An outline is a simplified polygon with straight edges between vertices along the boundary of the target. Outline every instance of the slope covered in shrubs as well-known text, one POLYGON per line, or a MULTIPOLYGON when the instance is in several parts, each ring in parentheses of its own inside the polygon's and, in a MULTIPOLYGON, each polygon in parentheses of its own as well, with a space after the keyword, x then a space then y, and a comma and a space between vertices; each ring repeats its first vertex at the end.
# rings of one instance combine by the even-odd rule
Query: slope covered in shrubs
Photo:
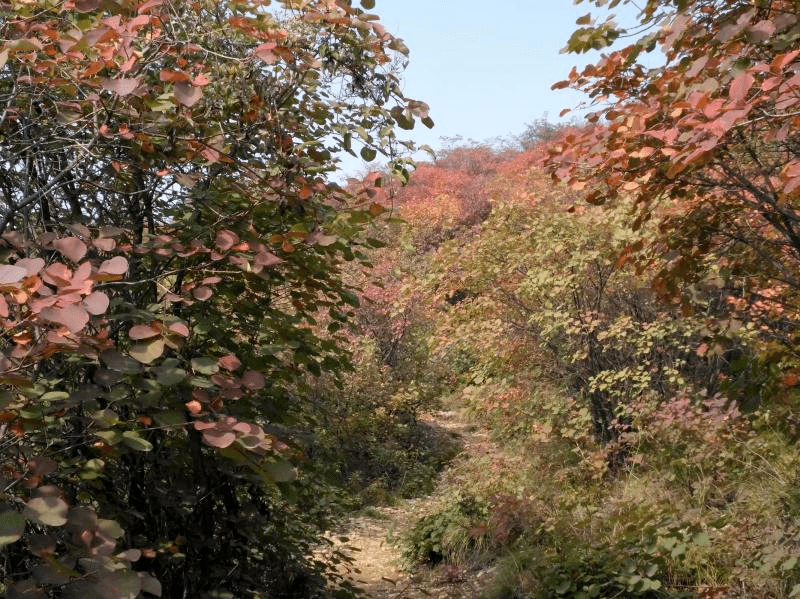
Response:
POLYGON ((485 146, 452 150, 444 159, 421 167, 409 186, 390 193, 391 207, 402 220, 374 259, 383 278, 363 294, 389 368, 406 368, 393 349, 398 343, 417 355, 416 370, 405 373, 423 396, 466 411, 511 452, 523 456, 524 466, 460 464, 458 493, 409 529, 405 553, 418 564, 436 562, 466 570, 489 561, 497 566, 490 597, 789 597, 800 588, 797 472, 800 464, 793 410, 797 395, 779 357, 785 350, 741 304, 741 297, 722 280, 722 248, 709 248, 685 298, 667 299, 652 282, 670 256, 659 253, 657 220, 634 231, 627 225, 632 206, 624 200, 611 207, 588 207, 576 193, 553 183, 540 167, 537 150, 496 152, 485 146))

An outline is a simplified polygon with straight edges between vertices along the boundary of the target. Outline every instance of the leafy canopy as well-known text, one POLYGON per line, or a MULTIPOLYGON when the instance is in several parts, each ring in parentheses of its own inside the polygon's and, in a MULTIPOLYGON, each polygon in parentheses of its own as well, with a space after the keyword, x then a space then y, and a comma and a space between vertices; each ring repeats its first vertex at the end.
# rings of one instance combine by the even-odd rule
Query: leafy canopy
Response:
MULTIPOLYGON (((320 583, 308 547, 329 515, 326 487, 297 471, 303 453, 293 434, 310 426, 302 404, 306 377, 348 368, 338 327, 324 327, 328 311, 346 322, 359 300, 339 276, 341 262, 364 258, 350 247, 367 220, 375 181, 348 192, 330 180, 341 151, 397 156, 407 142, 396 137, 395 128, 410 129, 418 118, 432 126, 425 104, 403 97, 397 80, 404 43, 386 32, 377 17, 344 1, 168 1, 79 0, 65 3, 14 0, 0 8, 0 157, 0 325, 0 435, 3 439, 0 530, 6 562, 3 584, 8 595, 136 597, 140 595, 204 596, 225 591, 241 596, 288 594, 320 583)), ((398 159, 397 173, 407 175, 405 161, 398 159)))

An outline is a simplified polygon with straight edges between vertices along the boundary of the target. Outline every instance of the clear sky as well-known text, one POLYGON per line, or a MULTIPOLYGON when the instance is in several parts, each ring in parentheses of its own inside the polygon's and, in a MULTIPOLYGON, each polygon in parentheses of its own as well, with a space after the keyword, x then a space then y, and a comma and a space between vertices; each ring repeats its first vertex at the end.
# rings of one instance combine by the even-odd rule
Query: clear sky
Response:
MULTIPOLYGON (((408 97, 428 102, 436 126, 430 131, 418 123, 411 135, 420 144, 427 144, 435 149, 441 147, 440 138, 460 135, 465 139, 480 140, 524 132, 525 124, 548 113, 550 121, 558 121, 561 109, 578 105, 583 97, 573 90, 550 90, 551 84, 566 78, 572 67, 596 60, 599 55, 559 54, 576 27, 577 18, 591 11, 604 19, 607 15, 588 2, 575 6, 571 0, 506 0, 490 4, 483 0, 376 0, 376 7, 369 12, 377 14, 389 32, 403 39, 410 50, 410 61, 403 77, 403 91, 408 97)), ((346 171, 358 170, 359 164, 349 160, 344 166, 346 171)))

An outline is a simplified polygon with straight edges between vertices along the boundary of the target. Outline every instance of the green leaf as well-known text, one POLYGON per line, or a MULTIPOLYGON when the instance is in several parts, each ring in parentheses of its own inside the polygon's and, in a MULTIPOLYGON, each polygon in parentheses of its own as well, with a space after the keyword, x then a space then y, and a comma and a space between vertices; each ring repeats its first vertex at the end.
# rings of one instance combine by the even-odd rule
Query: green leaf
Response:
POLYGON ((142 581, 137 572, 126 570, 109 571, 104 569, 98 569, 95 574, 98 580, 95 587, 100 595, 104 599, 135 599, 140 593, 142 589, 142 581))
POLYGON ((183 381, 187 377, 187 373, 184 369, 173 366, 165 367, 167 366, 162 366, 162 367, 154 369, 156 375, 156 379, 159 384, 165 386, 173 386, 183 381))
POLYGON ((375 0, 361 0, 361 5, 364 9, 369 10, 370 10, 374 9, 375 5, 375 0))
POLYGON ((377 152, 375 149, 365 146, 363 146, 360 152, 361 157, 366 161, 369 162, 373 161, 377 157, 377 152))
POLYGON ((701 546, 708 546, 710 543, 710 539, 706 531, 701 531, 693 535, 692 540, 696 545, 701 546))
POLYGON ((208 357, 200 357, 198 358, 192 358, 191 363, 192 369, 197 373, 208 375, 216 374, 219 370, 218 360, 208 357))
POLYGON ((685 543, 679 543, 672 549, 671 553, 671 557, 675 558, 679 557, 685 553, 687 547, 685 543))
POLYGON ((99 518, 97 521, 97 527, 105 534, 113 538, 118 539, 124 536, 125 532, 118 522, 116 520, 99 518))
POLYGON ((105 441, 108 445, 113 446, 119 443, 123 438, 122 434, 116 430, 105 430, 101 431, 98 431, 95 433, 97 437, 99 437, 105 441))
POLYGON ((0 516, 0 548, 16 541, 23 535, 25 529, 26 521, 25 517, 21 513, 11 510, 1 513, 0 516))
POLYGON ((561 595, 565 594, 572 589, 572 581, 568 580, 564 580, 557 586, 555 590, 557 594, 561 595))
POLYGON ((126 431, 122 433, 123 443, 126 446, 137 451, 149 452, 153 449, 153 445, 148 441, 140 436, 137 431, 126 431))
POLYGON ((117 350, 107 350, 101 353, 101 359, 110 370, 127 374, 138 374, 141 370, 139 363, 129 357, 125 356, 117 350))
POLYGON ((339 293, 342 300, 353 307, 358 308, 360 305, 360 301, 358 297, 355 293, 345 290, 339 293))
POLYGON ((175 410, 167 410, 169 411, 158 412, 153 415, 154 418, 157 423, 162 426, 179 426, 185 424, 185 417, 183 413, 175 410))
POLYGON ((281 460, 276 462, 269 462, 263 467, 267 473, 274 482, 289 482, 296 479, 297 473, 293 465, 289 462, 285 460, 281 460))

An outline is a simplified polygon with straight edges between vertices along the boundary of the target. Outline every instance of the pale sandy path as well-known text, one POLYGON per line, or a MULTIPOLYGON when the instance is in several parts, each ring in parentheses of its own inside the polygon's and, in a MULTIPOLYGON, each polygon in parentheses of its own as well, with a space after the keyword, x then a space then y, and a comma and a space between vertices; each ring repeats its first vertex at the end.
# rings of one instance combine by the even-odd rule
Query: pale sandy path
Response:
MULTIPOLYGON (((354 561, 348 578, 364 590, 366 599, 477 599, 480 595, 480 589, 490 578, 490 570, 465 572, 457 568, 444 567, 432 572, 425 568, 412 575, 403 570, 400 551, 390 540, 399 536, 435 505, 438 492, 453 482, 448 475, 452 467, 448 467, 440 474, 436 489, 430 496, 402 501, 396 506, 376 508, 372 513, 378 516, 361 515, 352 519, 338 534, 349 540, 338 543, 339 547, 346 550, 354 561)), ((477 430, 454 412, 437 412, 424 417, 430 424, 445 430, 463 443, 463 450, 454 460, 489 459, 501 452, 485 430, 477 430)))

